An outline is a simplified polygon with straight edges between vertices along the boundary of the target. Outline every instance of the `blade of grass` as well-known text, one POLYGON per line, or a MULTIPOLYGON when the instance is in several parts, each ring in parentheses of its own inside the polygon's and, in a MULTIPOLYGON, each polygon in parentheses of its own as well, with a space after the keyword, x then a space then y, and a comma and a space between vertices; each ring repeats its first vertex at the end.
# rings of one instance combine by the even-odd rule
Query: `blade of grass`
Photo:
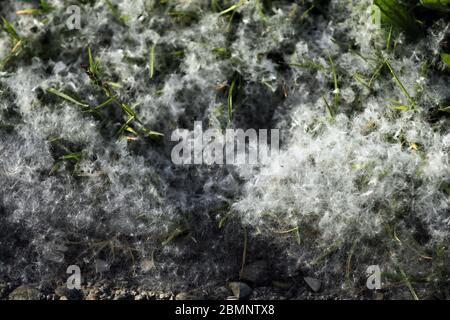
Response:
POLYGON ((80 153, 72 153, 64 155, 59 158, 61 160, 71 160, 80 161, 82 157, 82 154, 80 153))
POLYGON ((397 0, 374 0, 373 3, 380 9, 382 16, 381 15, 382 20, 392 26, 392 25, 406 31, 409 35, 413 35, 417 34, 419 30, 416 23, 416 19, 411 15, 408 7, 402 3, 397 0))
POLYGON ((37 9, 21 9, 23 10, 18 10, 17 9, 16 14, 20 15, 27 14, 33 15, 34 14, 40 14, 42 13, 41 10, 37 9))
POLYGON ((15 40, 14 43, 20 41, 21 39, 20 35, 18 33, 13 26, 6 18, 2 17, 1 16, 2 22, 2 29, 9 35, 12 40, 15 40))
POLYGON ((385 65, 384 62, 382 64, 381 62, 373 74, 368 84, 371 89, 372 85, 373 82, 379 74, 384 66, 385 65))
POLYGON ((315 7, 314 3, 313 5, 312 5, 305 11, 304 11, 300 17, 300 21, 303 22, 309 14, 315 7))
POLYGON ((120 106, 127 114, 129 117, 136 118, 136 114, 135 113, 131 108, 130 106, 125 103, 121 103, 120 106))
POLYGON ((296 227, 288 230, 278 231, 272 231, 276 234, 283 235, 288 234, 294 232, 295 232, 296 238, 298 244, 301 244, 300 231, 299 227, 298 226, 296 227))
POLYGON ((16 14, 39 14, 37 15, 45 14, 49 13, 54 10, 54 7, 48 3, 44 0, 40 0, 39 3, 39 9, 32 9, 34 8, 28 9, 18 10, 17 9, 16 14))
POLYGON ((211 0, 211 7, 213 12, 218 12, 222 11, 222 9, 219 4, 218 1, 219 0, 211 0))
POLYGON ((76 104, 83 107, 89 107, 89 105, 85 103, 79 101, 68 95, 53 88, 50 88, 46 91, 52 94, 56 95, 66 100, 76 104))
POLYGON ((327 69, 327 68, 317 63, 310 59, 304 59, 305 61, 305 63, 291 63, 288 65, 295 67, 308 69, 322 71, 327 69))
POLYGON ((99 73, 99 69, 100 63, 98 60, 94 60, 94 58, 93 58, 91 49, 89 46, 88 50, 89 66, 89 68, 93 75, 97 77, 99 73))
POLYGON ((370 90, 372 88, 369 85, 362 77, 358 72, 356 72, 353 74, 353 78, 358 82, 370 90))
POLYGON ((159 137, 163 137, 164 135, 164 134, 151 130, 150 130, 144 126, 140 126, 142 127, 140 128, 149 138, 154 139, 158 138, 159 137))
POLYGON ((150 49, 149 60, 149 75, 150 79, 152 79, 154 75, 155 56, 155 50, 156 44, 153 44, 150 49))
POLYGON ((407 105, 394 105, 390 106, 391 108, 402 111, 407 111, 411 110, 411 107, 407 105))
POLYGON ((395 80, 399 86, 401 90, 406 97, 413 108, 415 107, 415 102, 406 89, 392 67, 388 60, 386 60, 385 63, 395 80))
POLYGON ((448 107, 441 108, 438 110, 445 112, 449 112, 450 114, 450 106, 446 106, 448 107))
POLYGON ((246 262, 247 253, 248 239, 247 230, 245 226, 243 227, 244 233, 244 243, 242 256, 242 260, 240 273, 240 277, 242 277, 244 270, 246 262))
POLYGON ((224 15, 232 11, 234 11, 245 3, 246 3, 247 0, 240 0, 239 2, 220 12, 219 15, 224 15))
POLYGON ((332 119, 334 118, 334 114, 332 109, 324 95, 322 95, 322 98, 325 104, 326 108, 327 109, 329 114, 332 119))
POLYGON ((102 103, 94 108, 96 110, 100 109, 107 105, 111 103, 115 100, 116 97, 114 96, 112 97, 111 97, 107 100, 102 103))
POLYGON ((232 121, 233 111, 233 96, 236 83, 236 79, 234 79, 231 84, 228 93, 228 117, 230 123, 232 121))
POLYGON ((117 133, 117 137, 118 136, 129 127, 130 123, 135 119, 134 117, 130 117, 120 128, 117 133))
POLYGON ((329 64, 330 62, 331 71, 333 75, 334 89, 334 96, 333 103, 334 113, 338 108, 340 97, 338 82, 337 75, 336 71, 335 66, 332 59, 330 54, 328 54, 329 64))
POLYGON ((179 237, 187 233, 188 229, 180 228, 176 228, 169 236, 166 240, 161 243, 163 247, 167 245, 174 240, 179 237))
POLYGON ((420 300, 406 274, 403 269, 398 265, 396 266, 398 267, 401 277, 402 277, 405 284, 409 290, 414 300, 420 300))

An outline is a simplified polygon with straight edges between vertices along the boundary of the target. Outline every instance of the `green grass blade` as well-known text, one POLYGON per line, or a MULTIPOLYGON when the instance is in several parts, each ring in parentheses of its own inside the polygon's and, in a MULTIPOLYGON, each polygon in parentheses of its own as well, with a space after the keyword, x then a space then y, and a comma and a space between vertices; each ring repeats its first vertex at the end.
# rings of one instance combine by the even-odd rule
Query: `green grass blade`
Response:
POLYGON ((395 105, 391 106, 391 108, 402 111, 407 111, 411 110, 411 107, 407 105, 395 105))
POLYGON ((96 110, 100 109, 109 104, 115 100, 116 96, 112 96, 114 97, 111 97, 99 105, 94 108, 96 110))
POLYGON ((11 38, 17 42, 21 40, 21 38, 20 36, 13 26, 6 18, 2 17, 1 16, 2 22, 2 28, 11 38))
POLYGON ((182 236, 187 234, 189 230, 188 229, 180 228, 176 228, 169 236, 166 240, 161 243, 162 246, 166 246, 167 245, 174 240, 182 236))
POLYGON ((152 79, 154 75, 155 57, 155 50, 156 44, 153 44, 150 49, 149 60, 149 75, 150 79, 152 79))
POLYGON ((410 35, 414 35, 418 33, 419 29, 416 23, 416 19, 411 15, 408 7, 402 3, 397 0, 374 0, 373 3, 380 9, 382 22, 386 23, 392 26, 395 26, 401 29, 406 31, 410 35))
POLYGON ((402 83, 391 65, 387 59, 385 62, 386 65, 389 69, 396 82, 399 86, 401 90, 408 100, 410 104, 414 107, 415 107, 415 102, 413 98, 410 95, 402 83))
POLYGON ((141 126, 141 129, 149 138, 154 139, 165 136, 164 135, 164 134, 151 130, 150 130, 143 126, 141 126))
POLYGON ((228 92, 228 118, 230 123, 232 121, 233 111, 233 96, 235 88, 236 83, 236 79, 235 78, 232 82, 228 92))
POLYGON ((120 128, 117 133, 117 135, 119 135, 124 131, 127 129, 131 122, 135 119, 134 117, 130 117, 120 128))
POLYGON ((333 105, 334 111, 336 111, 338 107, 340 98, 338 82, 337 75, 336 71, 335 66, 332 59, 330 54, 328 54, 329 61, 330 63, 331 71, 333 75, 334 87, 334 94, 333 105))
POLYGON ((46 90, 48 92, 55 95, 60 97, 66 100, 76 104, 83 107, 89 107, 89 105, 85 103, 81 102, 70 96, 53 88, 50 88, 46 90))
POLYGON ((125 103, 121 103, 120 105, 123 110, 127 113, 129 117, 135 118, 136 116, 135 112, 133 111, 129 105, 125 103))
POLYGON ((242 0, 237 3, 224 10, 219 13, 220 17, 222 15, 224 15, 230 12, 234 11, 241 6, 246 2, 246 0, 242 0))
POLYGON ((332 109, 330 105, 324 95, 322 95, 322 98, 325 104, 327 110, 331 118, 334 118, 334 114, 332 109))
POLYGON ((60 157, 59 159, 62 160, 72 160, 77 161, 77 162, 81 160, 82 156, 82 154, 80 153, 71 153, 60 157))
POLYGON ((222 10, 222 9, 219 4, 218 1, 219 0, 211 0, 211 8, 213 12, 221 12, 222 10))

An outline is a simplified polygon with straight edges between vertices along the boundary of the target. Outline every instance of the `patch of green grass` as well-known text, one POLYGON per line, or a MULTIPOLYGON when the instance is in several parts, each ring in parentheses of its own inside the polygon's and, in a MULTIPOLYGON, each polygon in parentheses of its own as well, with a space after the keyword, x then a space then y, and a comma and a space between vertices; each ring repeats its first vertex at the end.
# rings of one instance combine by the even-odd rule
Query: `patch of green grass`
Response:
POLYGON ((397 0, 374 0, 373 3, 380 9, 381 15, 381 23, 386 24, 390 26, 394 26, 400 29, 405 31, 409 35, 415 36, 419 31, 416 21, 415 17, 411 13, 410 8, 401 2, 397 0))
POLYGON ((5 18, 1 16, 1 22, 2 22, 0 26, 1 30, 7 33, 11 43, 11 50, 4 59, 0 60, 0 70, 2 70, 10 60, 14 57, 19 55, 22 51, 25 41, 19 34, 11 23, 5 18))
POLYGON ((146 128, 138 118, 132 107, 118 98, 119 95, 115 92, 113 88, 116 87, 113 83, 106 82, 101 80, 100 60, 94 59, 90 48, 88 48, 88 58, 89 64, 82 66, 92 83, 99 88, 100 88, 104 95, 106 100, 104 102, 93 108, 89 105, 72 97, 69 95, 53 88, 47 89, 48 92, 80 106, 94 112, 109 105, 114 104, 120 107, 128 119, 122 124, 117 133, 118 136, 122 135, 125 131, 137 136, 139 132, 147 136, 152 139, 156 139, 164 135, 160 133, 146 128))

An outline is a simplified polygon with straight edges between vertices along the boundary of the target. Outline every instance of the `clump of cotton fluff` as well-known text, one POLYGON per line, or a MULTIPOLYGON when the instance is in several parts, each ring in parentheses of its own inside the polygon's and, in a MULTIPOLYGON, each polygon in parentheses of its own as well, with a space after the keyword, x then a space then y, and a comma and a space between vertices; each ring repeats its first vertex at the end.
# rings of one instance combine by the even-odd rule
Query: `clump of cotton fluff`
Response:
POLYGON ((277 64, 266 54, 271 53, 277 53, 283 56, 286 50, 280 50, 295 38, 298 33, 294 25, 296 15, 290 15, 290 7, 287 5, 282 6, 282 9, 274 9, 271 13, 270 19, 265 19, 260 16, 257 4, 248 3, 240 9, 244 16, 236 33, 237 38, 231 46, 232 58, 235 62, 236 69, 249 81, 262 82, 268 84, 268 87, 272 86, 277 87, 278 73, 275 69, 277 64))
POLYGON ((36 90, 45 82, 39 70, 41 64, 37 62, 28 68, 3 78, 2 85, 10 92, 10 96, 2 95, 8 107, 19 115, 19 121, 15 122, 11 133, 2 135, 1 148, 0 176, 3 182, 0 190, 2 215, 1 220, 7 229, 15 230, 12 238, 11 233, 2 235, 2 243, 9 243, 11 248, 21 247, 21 251, 13 255, 3 246, 5 265, 0 266, 3 273, 13 278, 28 281, 51 279, 62 269, 67 267, 66 260, 81 248, 84 253, 75 260, 91 269, 94 262, 101 258, 105 270, 115 263, 114 256, 118 255, 130 260, 130 250, 142 258, 146 257, 150 246, 158 243, 180 223, 172 205, 165 205, 163 200, 167 187, 160 175, 149 163, 160 163, 163 167, 169 163, 161 159, 157 152, 149 149, 147 154, 135 157, 130 156, 126 142, 119 142, 99 134, 97 123, 86 117, 80 110, 63 100, 49 108, 41 104, 36 90), (78 151, 82 154, 80 162, 74 167, 67 162, 61 162, 61 156, 78 151), (115 253, 98 251, 98 243, 108 243, 115 253), (56 153, 55 148, 63 148, 63 153, 56 153), (35 261, 35 265, 30 265, 30 257, 35 261), (17 274, 16 269, 26 270, 17 274), (59 162, 63 166, 55 167, 59 162))
MULTIPOLYGON (((246 180, 243 197, 233 206, 247 224, 265 232, 266 236, 285 245, 290 255, 302 258, 303 264, 311 263, 335 245, 349 251, 347 243, 355 241, 372 250, 370 243, 377 239, 380 248, 391 247, 382 243, 392 236, 386 231, 392 227, 418 238, 425 249, 435 252, 434 246, 448 243, 449 200, 448 192, 443 189, 449 182, 448 131, 441 121, 434 125, 426 111, 442 103, 447 95, 442 86, 448 79, 447 75, 434 73, 431 82, 420 63, 428 54, 428 48, 434 40, 427 38, 413 45, 403 44, 400 58, 384 52, 392 68, 380 70, 380 59, 374 51, 386 45, 382 36, 384 31, 375 26, 370 18, 370 1, 365 1, 356 6, 345 7, 336 2, 332 6, 336 15, 329 25, 324 25, 315 32, 324 36, 297 42, 291 60, 304 66, 294 70, 294 84, 291 96, 285 104, 290 111, 289 115, 279 114, 278 128, 289 128, 282 151, 269 165, 261 167, 259 173, 253 168, 239 168, 239 172, 246 180), (292 240, 273 236, 283 230, 293 230, 298 227, 304 239, 301 251, 292 240), (326 102, 331 104, 336 93, 340 94, 338 111, 333 119, 326 116, 326 102), (395 111, 395 101, 411 104, 408 94, 417 102, 416 111, 395 111), (357 51, 342 52, 342 45, 329 39, 333 36, 357 44, 357 51), (373 77, 372 87, 369 91, 358 79, 358 75, 373 77), (334 90, 330 58, 337 71, 339 90, 334 90), (327 51, 331 54, 327 60, 323 51, 327 51)), ((327 265, 321 270, 326 274, 342 273, 338 260, 349 258, 347 251, 334 262, 327 265)), ((386 262, 386 257, 379 253, 377 260, 386 262)), ((361 262, 368 258, 365 252, 361 253, 361 262)), ((422 266, 412 272, 420 272, 422 266)))
MULTIPOLYGON (((416 234, 417 230, 422 230, 419 236, 430 240, 421 243, 424 248, 434 251, 435 246, 447 243, 449 238, 448 230, 450 201, 448 195, 441 187, 450 177, 448 161, 448 134, 443 136, 435 133, 432 128, 422 120, 409 113, 392 120, 379 113, 376 101, 366 106, 364 112, 351 118, 341 114, 332 121, 305 105, 299 105, 294 117, 295 125, 286 148, 255 176, 246 182, 241 200, 232 206, 241 215, 244 222, 266 236, 286 246, 286 254, 300 260, 301 267, 318 271, 326 278, 334 276, 329 282, 337 285, 346 271, 344 267, 351 243, 359 243, 356 258, 359 262, 358 266, 370 264, 374 259, 385 266, 391 265, 391 261, 381 252, 375 257, 367 256, 367 252, 381 251, 386 239, 390 239, 389 228, 394 228, 399 233, 416 234), (316 265, 316 260, 333 247, 341 248, 340 254, 322 266, 316 265), (294 238, 277 235, 282 231, 299 229, 302 245, 298 246, 294 238), (413 149, 415 144, 423 146, 421 150, 413 149)), ((414 273, 426 270, 422 266, 409 270, 414 273)))
MULTIPOLYGON (((154 288, 193 288, 213 280, 222 283, 238 275, 242 256, 242 221, 249 231, 253 225, 261 234, 248 233, 249 259, 255 259, 255 252, 275 265, 275 271, 288 269, 290 276, 298 275, 297 264, 321 272, 324 278, 342 279, 343 265, 357 263, 362 275, 367 262, 385 264, 388 272, 395 269, 387 256, 395 250, 410 272, 426 270, 412 250, 395 248, 396 238, 385 234, 386 227, 395 229, 395 236, 403 242, 410 233, 434 259, 435 246, 448 243, 448 170, 449 138, 445 118, 433 115, 448 97, 448 77, 434 69, 445 24, 436 24, 429 35, 418 43, 406 44, 400 36, 395 53, 385 51, 384 31, 371 21, 371 1, 333 2, 302 1, 300 5, 285 1, 273 1, 270 9, 266 1, 242 1, 233 16, 214 12, 235 5, 236 0, 219 1, 219 9, 204 1, 114 1, 119 17, 102 1, 81 3, 81 29, 69 32, 64 24, 66 2, 55 0, 47 25, 34 16, 14 15, 22 6, 19 2, 7 1, 0 10, 27 39, 25 48, 32 48, 15 57, 0 76, 0 206, 0 223, 5 232, 0 234, 0 273, 8 278, 39 282, 45 279, 65 279, 67 265, 80 264, 88 280, 97 272, 106 277, 133 273, 139 284, 148 283, 154 288), (267 166, 245 167, 173 164, 170 136, 174 129, 191 129, 195 120, 203 121, 203 128, 280 128, 282 152, 267 166), (117 139, 117 131, 127 118, 118 105, 109 105, 101 110, 101 119, 70 102, 45 92, 51 87, 96 107, 107 98, 79 65, 88 63, 87 47, 100 62, 102 81, 115 82, 114 90, 120 100, 130 105, 145 125, 166 135, 157 142, 140 135, 129 140, 117 139), (410 102, 387 67, 379 67, 386 58, 416 103, 415 110, 399 111, 393 108, 394 101, 410 102), (324 99, 332 105, 337 93, 340 101, 332 119, 327 114, 324 99), (322 266, 312 263, 337 245, 341 252, 324 257, 322 266), (431 50, 433 59, 428 72, 424 72, 420 61, 429 59, 431 50), (233 81, 232 117, 228 120, 229 94, 233 81), (78 161, 60 159, 71 152, 81 155, 78 161), (339 86, 336 91, 331 65, 335 66, 339 86), (297 225, 301 246, 292 236, 297 225), (357 80, 369 81, 373 77, 371 89, 357 80), (151 71, 150 60, 152 49, 154 61, 151 71), (353 242, 357 244, 349 260, 353 242), (278 259, 281 253, 291 259, 278 259)), ((0 41, 6 45, 3 54, 10 52, 9 38, 0 31, 0 41)))
POLYGON ((10 46, 9 41, 10 40, 5 37, 0 37, 0 59, 4 59, 6 57, 10 50, 9 47, 10 46))
MULTIPOLYGON (((138 116, 148 127, 168 133, 177 127, 190 127, 194 120, 209 117, 209 107, 216 105, 215 86, 226 81, 232 72, 229 63, 215 55, 213 49, 226 47, 227 43, 221 31, 227 23, 215 15, 206 15, 190 29, 177 24, 164 14, 165 27, 169 25, 176 31, 161 32, 158 19, 141 18, 126 3, 121 3, 122 14, 129 16, 127 28, 113 18, 107 6, 98 3, 93 6, 83 5, 82 29, 73 37, 60 36, 65 24, 52 24, 47 31, 57 46, 47 51, 48 55, 41 59, 42 51, 30 60, 17 58, 19 66, 2 75, 0 123, 13 121, 10 110, 18 114, 13 129, 2 137, 0 152, 7 155, 0 161, 0 179, 5 182, 0 189, 0 219, 7 232, 1 236, 1 273, 10 279, 39 282, 64 276, 67 264, 78 264, 90 278, 97 272, 108 275, 126 274, 132 268, 155 288, 167 288, 195 283, 233 273, 239 258, 234 257, 226 267, 220 262, 232 246, 224 246, 222 237, 211 241, 217 222, 206 218, 210 211, 223 207, 234 198, 238 186, 229 185, 235 182, 229 172, 208 168, 175 167, 170 160, 170 141, 154 142, 143 136, 138 137, 136 143, 116 139, 117 130, 126 118, 117 105, 109 107, 102 121, 71 102, 49 94, 46 90, 53 88, 95 107, 106 99, 79 65, 88 62, 87 47, 91 48, 94 58, 101 61, 102 81, 117 81, 120 85, 117 94, 120 99, 132 105, 138 116), (149 80, 149 49, 155 44, 155 76, 149 80), (79 153, 79 161, 63 160, 64 155, 79 153), (184 52, 177 64, 172 64, 173 53, 184 52), (184 230, 180 238, 190 241, 180 245, 177 235, 178 230, 184 230), (173 282, 173 272, 184 276, 173 282), (22 248, 19 254, 10 248, 22 248), (30 257, 35 261, 30 268, 30 257)), ((31 42, 39 40, 40 32, 31 42)))

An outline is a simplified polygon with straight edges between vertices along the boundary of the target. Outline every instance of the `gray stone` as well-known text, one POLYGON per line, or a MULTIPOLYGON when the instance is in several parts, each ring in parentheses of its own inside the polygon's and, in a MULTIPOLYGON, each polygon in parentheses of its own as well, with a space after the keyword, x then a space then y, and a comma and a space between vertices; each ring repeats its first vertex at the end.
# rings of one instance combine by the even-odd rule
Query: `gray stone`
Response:
POLYGON ((306 282, 311 289, 312 291, 317 292, 320 290, 321 286, 321 281, 317 279, 310 277, 304 277, 305 282, 306 282))
POLYGON ((251 295, 252 291, 252 290, 246 283, 242 282, 231 282, 230 281, 229 286, 235 297, 236 297, 242 300, 247 298, 251 295))

